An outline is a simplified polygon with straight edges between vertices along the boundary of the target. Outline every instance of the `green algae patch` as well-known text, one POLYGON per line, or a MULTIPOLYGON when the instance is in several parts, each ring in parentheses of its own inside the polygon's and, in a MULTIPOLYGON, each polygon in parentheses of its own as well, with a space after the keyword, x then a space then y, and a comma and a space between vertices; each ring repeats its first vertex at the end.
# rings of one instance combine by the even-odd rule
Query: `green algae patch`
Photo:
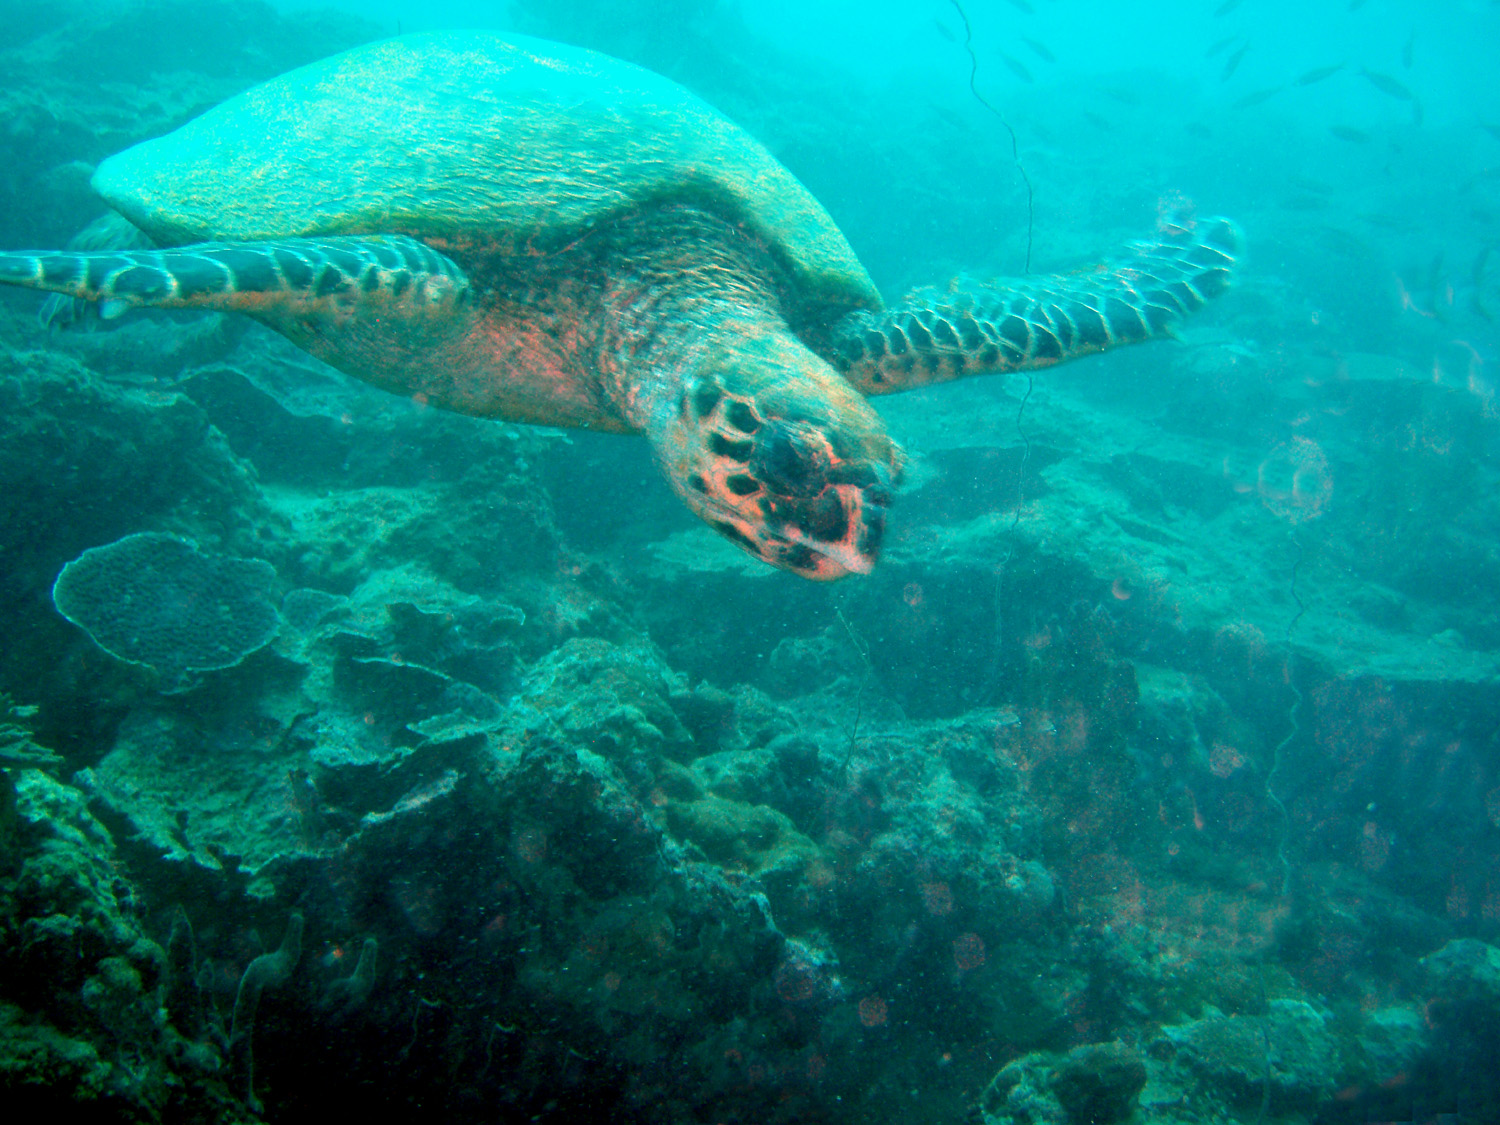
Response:
POLYGON ((695 800, 669 802, 665 807, 666 825, 672 834, 699 847, 710 860, 722 867, 755 874, 791 863, 806 864, 819 858, 821 849, 797 830, 786 815, 768 806, 748 804, 711 795, 695 800))

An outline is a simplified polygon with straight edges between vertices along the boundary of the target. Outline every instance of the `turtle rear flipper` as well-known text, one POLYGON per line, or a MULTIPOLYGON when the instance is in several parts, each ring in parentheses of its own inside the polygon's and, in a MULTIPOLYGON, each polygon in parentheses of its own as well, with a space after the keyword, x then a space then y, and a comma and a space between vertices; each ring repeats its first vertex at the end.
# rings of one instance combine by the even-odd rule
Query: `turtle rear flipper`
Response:
POLYGON ((1217 218, 1167 232, 1154 241, 1134 244, 1120 257, 1086 271, 1038 277, 1001 279, 983 284, 919 290, 885 313, 857 312, 845 318, 834 331, 840 371, 864 394, 884 394, 972 375, 1038 368, 1119 345, 1170 335, 1178 321, 1227 289, 1242 240, 1230 220, 1217 218))

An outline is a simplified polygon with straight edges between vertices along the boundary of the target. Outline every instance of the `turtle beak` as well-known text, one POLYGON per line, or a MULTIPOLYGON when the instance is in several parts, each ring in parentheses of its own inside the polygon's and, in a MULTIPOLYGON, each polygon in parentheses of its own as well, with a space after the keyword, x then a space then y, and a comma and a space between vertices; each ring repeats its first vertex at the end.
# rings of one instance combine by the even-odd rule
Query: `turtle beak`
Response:
POLYGON ((882 472, 879 480, 868 485, 829 484, 825 494, 841 514, 837 520, 819 519, 815 535, 797 524, 784 525, 782 530, 792 549, 780 551, 769 561, 815 580, 834 580, 850 574, 869 574, 878 560, 891 496, 887 473, 882 472))
POLYGON ((812 567, 786 567, 815 580, 834 580, 850 574, 869 574, 876 563, 885 524, 885 506, 874 502, 864 492, 841 485, 838 490, 847 517, 845 535, 834 542, 815 540, 798 531, 792 531, 788 538, 791 542, 812 552, 812 567))
POLYGON ((822 430, 794 423, 774 422, 766 426, 750 469, 765 491, 764 520, 751 533, 763 558, 775 565, 815 580, 833 580, 851 574, 869 574, 877 560, 893 493, 893 477, 899 473, 899 451, 887 443, 894 464, 881 463, 861 454, 851 456, 841 441, 822 430))

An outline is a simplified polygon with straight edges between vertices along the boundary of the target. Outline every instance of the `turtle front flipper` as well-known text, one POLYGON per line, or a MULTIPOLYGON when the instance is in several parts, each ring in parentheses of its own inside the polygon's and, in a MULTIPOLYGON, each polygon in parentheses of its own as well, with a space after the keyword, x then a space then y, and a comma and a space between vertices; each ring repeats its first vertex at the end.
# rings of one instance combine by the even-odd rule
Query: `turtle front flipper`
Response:
POLYGON ((467 300, 468 280, 455 263, 418 241, 403 237, 353 237, 316 240, 292 239, 254 243, 203 243, 167 250, 36 251, 0 253, 0 282, 50 292, 97 303, 104 319, 113 319, 133 307, 196 308, 243 312, 271 321, 294 316, 307 320, 345 317, 358 302, 374 297, 393 299, 406 307, 429 311, 435 306, 450 306, 467 300))
POLYGON ((881 312, 860 311, 849 315, 835 328, 834 346, 838 368, 865 395, 892 393, 965 376, 1042 367, 1116 346, 1170 335, 1176 322, 1228 288, 1240 244, 1240 235, 1232 222, 1219 217, 1169 231, 1155 241, 1133 244, 1124 255, 1087 271, 1039 277, 1001 279, 982 284, 917 290, 894 308, 881 312))
MULTIPOLYGON (((115 251, 151 250, 157 248, 146 235, 117 212, 110 211, 104 214, 79 231, 67 244, 66 250, 82 252, 110 250, 115 251)), ((82 298, 59 293, 51 293, 37 314, 40 321, 47 328, 62 329, 89 325, 98 316, 98 305, 82 298)))
POLYGON ((240 312, 259 320, 334 367, 395 393, 419 393, 437 405, 486 414, 483 361, 471 345, 479 319, 467 277, 455 263, 417 240, 399 236, 365 236, 241 243, 204 243, 164 250, 0 253, 0 281, 97 303, 102 319, 110 320, 139 307, 197 309, 240 312))

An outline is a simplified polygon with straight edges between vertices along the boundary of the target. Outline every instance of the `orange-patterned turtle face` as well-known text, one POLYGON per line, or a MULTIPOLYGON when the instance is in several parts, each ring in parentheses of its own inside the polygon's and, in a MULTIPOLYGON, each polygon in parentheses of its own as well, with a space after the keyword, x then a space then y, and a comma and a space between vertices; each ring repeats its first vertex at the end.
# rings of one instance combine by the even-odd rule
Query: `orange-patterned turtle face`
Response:
POLYGON ((805 352, 812 362, 774 382, 756 378, 732 358, 700 367, 678 401, 676 415, 656 445, 666 474, 694 512, 736 544, 774 566, 820 581, 869 572, 878 558, 888 508, 900 479, 903 454, 886 434, 877 414, 823 363, 805 352))

